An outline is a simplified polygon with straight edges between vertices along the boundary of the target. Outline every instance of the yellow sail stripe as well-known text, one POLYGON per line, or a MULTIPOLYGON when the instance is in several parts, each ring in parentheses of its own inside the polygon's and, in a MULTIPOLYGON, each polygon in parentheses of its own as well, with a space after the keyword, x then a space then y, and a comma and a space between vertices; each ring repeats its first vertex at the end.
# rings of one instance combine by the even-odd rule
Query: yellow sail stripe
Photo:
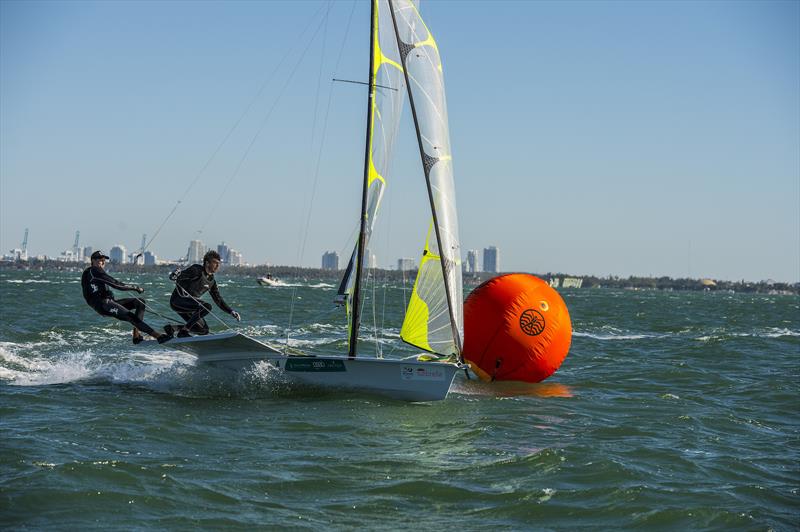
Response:
MULTIPOLYGON (((378 71, 384 65, 396 68, 401 72, 403 71, 402 66, 396 62, 384 55, 381 48, 379 38, 379 20, 376 19, 375 31, 373 37, 374 57, 373 76, 377 78, 378 71)), ((380 180, 385 186, 386 182, 384 177, 378 173, 373 161, 372 148, 374 131, 375 117, 381 118, 380 111, 377 107, 377 103, 373 97, 372 111, 373 115, 372 126, 370 133, 369 167, 368 174, 368 186, 371 186, 375 179, 380 180)), ((379 19, 379 10, 376 4, 375 17, 379 19)), ((374 92, 375 88, 370 88, 374 92)))
MULTIPOLYGON (((429 46, 433 47, 436 51, 438 56, 439 53, 438 46, 430 31, 421 15, 418 10, 416 4, 415 6, 412 1, 410 4, 412 8, 415 12, 419 20, 422 24, 426 31, 428 35, 427 39, 423 41, 418 42, 414 43, 414 47, 429 46)), ((441 60, 437 66, 440 71, 442 71, 441 60)))

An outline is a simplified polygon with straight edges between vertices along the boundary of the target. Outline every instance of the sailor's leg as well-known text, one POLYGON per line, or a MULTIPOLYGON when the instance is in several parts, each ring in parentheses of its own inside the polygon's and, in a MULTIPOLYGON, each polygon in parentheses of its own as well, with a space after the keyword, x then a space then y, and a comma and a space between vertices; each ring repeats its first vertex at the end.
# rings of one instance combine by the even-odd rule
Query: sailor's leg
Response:
POLYGON ((113 317, 119 320, 129 322, 136 328, 147 334, 156 338, 161 335, 136 316, 136 314, 118 302, 110 299, 107 299, 102 302, 101 310, 103 315, 113 317))
POLYGON ((200 312, 200 318, 196 320, 194 324, 191 329, 191 333, 192 332, 199 335, 205 335, 209 334, 209 327, 204 317, 208 315, 211 311, 211 305, 204 301, 199 301, 203 308, 200 312))
POLYGON ((198 301, 192 298, 184 297, 173 297, 170 302, 172 308, 182 316, 186 321, 185 330, 193 330, 196 323, 209 313, 210 307, 207 303, 198 301))
POLYGON ((200 318, 194 325, 191 332, 200 335, 205 335, 209 334, 209 326, 204 318, 200 318))
MULTIPOLYGON (((140 321, 143 321, 143 319, 146 307, 146 303, 144 299, 138 298, 126 298, 124 299, 116 300, 117 303, 135 314, 136 318, 140 321)), ((133 333, 134 343, 139 343, 142 339, 141 334, 138 327, 134 326, 133 333)))
POLYGON ((142 320, 144 316, 146 308, 146 301, 141 298, 136 297, 134 298, 128 298, 116 300, 116 302, 129 310, 133 311, 138 319, 142 320))

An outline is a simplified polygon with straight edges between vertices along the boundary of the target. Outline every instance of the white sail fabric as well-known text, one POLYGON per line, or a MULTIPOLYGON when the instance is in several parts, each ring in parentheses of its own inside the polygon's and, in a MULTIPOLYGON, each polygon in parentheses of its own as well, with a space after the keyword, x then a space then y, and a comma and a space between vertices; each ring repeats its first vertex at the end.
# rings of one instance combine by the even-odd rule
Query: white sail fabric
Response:
MULTIPOLYGON (((367 250, 386 183, 406 91, 404 77, 389 6, 388 0, 374 0, 377 4, 375 30, 372 40, 374 59, 373 71, 375 77, 374 97, 371 110, 372 116, 372 130, 369 136, 369 160, 365 239, 367 250)), ((352 310, 351 306, 355 281, 355 262, 358 249, 358 236, 355 247, 339 288, 339 296, 346 305, 349 329, 351 328, 352 310)), ((364 252, 365 265, 369 252, 364 252)))
POLYGON ((437 44, 421 17, 417 6, 410 0, 392 0, 401 54, 408 79, 408 88, 415 111, 425 173, 428 181, 435 224, 430 231, 401 333, 404 340, 418 347, 442 354, 459 354, 463 343, 463 292, 461 272, 461 258, 453 170, 442 66, 437 44))

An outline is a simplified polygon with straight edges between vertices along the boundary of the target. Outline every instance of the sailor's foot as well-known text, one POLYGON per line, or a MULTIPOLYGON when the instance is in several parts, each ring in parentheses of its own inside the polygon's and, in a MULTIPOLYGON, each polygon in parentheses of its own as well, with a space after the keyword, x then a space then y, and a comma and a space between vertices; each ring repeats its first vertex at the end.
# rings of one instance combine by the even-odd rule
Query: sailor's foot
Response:
POLYGON ((191 337, 191 334, 184 328, 183 328, 178 332, 177 337, 180 338, 184 338, 191 337))
POLYGON ((162 344, 172 339, 173 337, 172 335, 166 334, 160 334, 157 338, 158 344, 162 344))
POLYGON ((144 339, 141 335, 134 335, 132 339, 133 343, 133 344, 137 345, 141 343, 144 339))

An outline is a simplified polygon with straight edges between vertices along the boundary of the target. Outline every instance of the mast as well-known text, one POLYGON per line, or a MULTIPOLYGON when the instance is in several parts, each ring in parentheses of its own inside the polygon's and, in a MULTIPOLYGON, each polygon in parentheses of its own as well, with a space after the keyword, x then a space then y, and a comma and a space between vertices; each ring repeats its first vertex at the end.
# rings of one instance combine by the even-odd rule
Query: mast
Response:
POLYGON ((459 358, 463 363, 461 340, 457 326, 456 319, 453 313, 453 303, 450 290, 448 276, 448 259, 445 255, 440 233, 437 214, 435 207, 433 193, 430 182, 430 169, 438 160, 432 158, 425 153, 419 125, 418 117, 410 83, 406 58, 408 54, 415 46, 401 41, 392 0, 388 0, 389 8, 391 15, 399 52, 401 57, 403 70, 409 102, 412 114, 427 187, 434 228, 438 245, 448 307, 454 343, 458 353, 459 358))
POLYGON ((375 92, 374 57, 375 49, 375 21, 377 14, 376 6, 377 0, 371 1, 370 40, 369 84, 365 149, 365 156, 361 207, 360 216, 360 229, 355 264, 356 272, 352 305, 352 317, 348 358, 355 358, 357 354, 357 345, 360 322, 360 303, 361 281, 363 266, 364 249, 366 242, 366 222, 367 194, 369 183, 369 171, 373 114, 373 107, 375 92))

